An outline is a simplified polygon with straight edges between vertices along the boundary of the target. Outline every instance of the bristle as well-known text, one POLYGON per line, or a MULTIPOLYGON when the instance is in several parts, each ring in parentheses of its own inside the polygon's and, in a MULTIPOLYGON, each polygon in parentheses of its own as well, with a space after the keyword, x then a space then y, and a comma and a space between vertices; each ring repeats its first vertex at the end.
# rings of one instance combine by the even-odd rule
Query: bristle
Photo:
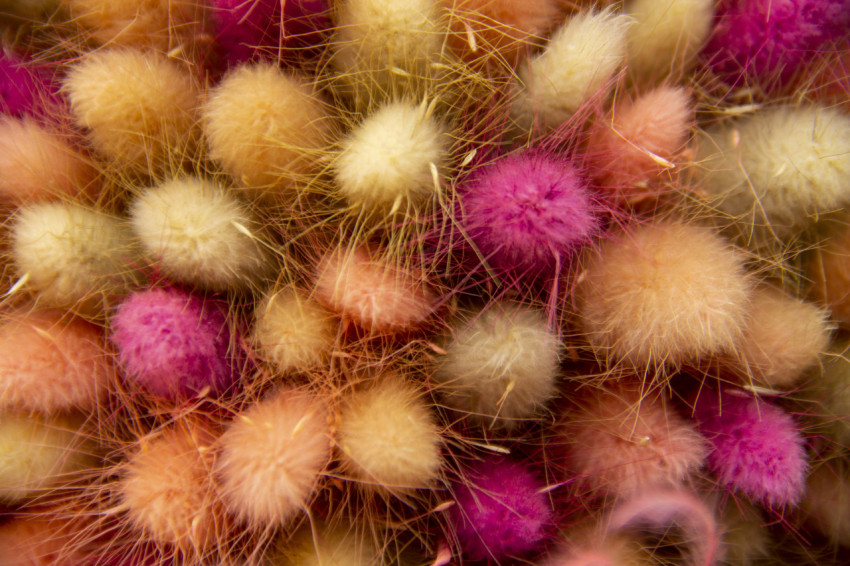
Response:
POLYGON ((568 119, 586 102, 611 86, 612 79, 625 60, 627 31, 631 20, 610 10, 597 11, 587 10, 569 19, 564 25, 554 32, 546 50, 533 58, 521 68, 519 74, 523 86, 512 111, 520 124, 528 130, 536 121, 544 131, 554 129, 568 119))
POLYGON ((438 391, 449 406, 474 418, 484 419, 494 426, 510 427, 525 419, 532 419, 540 413, 547 402, 555 395, 561 346, 559 339, 549 326, 543 313, 516 303, 504 301, 468 313, 453 329, 445 347, 445 355, 438 357, 434 378, 439 385, 438 391))
POLYGON ((276 49, 280 42, 281 3, 277 0, 210 0, 211 19, 218 55, 222 60, 222 67, 227 69, 249 61, 263 58, 264 49, 276 49))
POLYGON ((87 444, 83 435, 79 431, 82 425, 81 419, 75 415, 46 417, 35 415, 24 415, 4 410, 0 415, 0 502, 16 504, 44 493, 52 488, 69 481, 74 474, 97 465, 97 461, 92 454, 92 447, 87 444))
POLYGON ((427 106, 401 102, 386 104, 362 122, 342 141, 342 150, 332 165, 338 190, 356 214, 375 220, 382 220, 392 213, 408 210, 421 210, 436 197, 434 171, 438 175, 444 174, 450 141, 445 129, 427 106))
POLYGON ((72 522, 55 516, 48 511, 43 515, 26 515, 9 518, 0 525, 0 566, 55 566, 59 563, 66 564, 85 564, 88 557, 85 553, 74 548, 74 538, 80 536, 72 522))
POLYGON ((241 290, 255 285, 271 271, 271 264, 265 248, 259 222, 233 195, 217 184, 193 177, 170 180, 159 186, 147 190, 133 202, 130 214, 133 230, 145 250, 158 266, 174 280, 193 284, 200 288, 222 291, 230 289, 241 290))
POLYGON ((172 428, 164 430, 151 438, 143 438, 135 451, 121 467, 117 489, 131 525, 156 543, 174 544, 186 553, 202 552, 216 541, 216 524, 220 519, 210 473, 214 457, 215 438, 205 424, 192 421, 180 421, 172 428))
POLYGON ((285 373, 293 371, 305 372, 325 365, 330 359, 340 324, 339 319, 314 299, 296 287, 290 286, 273 292, 260 304, 256 307, 256 321, 253 338, 262 355, 274 364, 277 370, 285 373))
POLYGON ((396 493, 433 486, 439 476, 442 462, 440 453, 441 439, 434 415, 429 411, 420 391, 397 376, 381 376, 374 384, 345 398, 339 416, 338 445, 342 467, 368 491, 396 493))
MULTIPOLYGON (((46 70, 31 66, 10 52, 0 49, 0 115, 6 115, 16 117, 44 115, 51 105, 58 105, 59 101, 56 95, 55 88, 48 79, 46 70)), ((6 7, 4 3, 4 12, 6 7)))
POLYGON ((812 295, 821 303, 828 307, 834 318, 845 324, 850 324, 850 264, 847 260, 850 255, 850 227, 842 224, 838 229, 834 230, 818 249, 815 257, 808 265, 807 275, 812 282, 812 295))
POLYGON ((199 93, 191 77, 178 63, 161 55, 129 49, 107 49, 91 53, 70 67, 64 81, 64 88, 70 102, 71 113, 79 126, 86 128, 93 147, 103 156, 140 173, 155 172, 170 169, 172 159, 178 159, 193 152, 197 137, 196 120, 199 93))
POLYGON ((96 326, 78 318, 68 316, 58 311, 33 311, 8 314, 0 327, 0 406, 4 410, 15 409, 50 414, 71 409, 94 411, 99 401, 103 400, 114 377, 114 369, 103 332, 96 326))
POLYGON ((118 349, 118 359, 128 378, 143 388, 158 396, 173 400, 199 395, 223 393, 233 386, 238 376, 233 358, 229 353, 230 333, 224 314, 213 302, 172 289, 152 289, 133 293, 118 307, 111 319, 111 339, 118 349))
POLYGON ((203 126, 211 156, 234 181, 254 195, 289 201, 297 195, 296 187, 306 185, 310 175, 314 174, 323 167, 319 160, 330 141, 333 127, 328 111, 306 80, 295 76, 289 76, 269 62, 238 66, 210 93, 203 111, 203 126))
POLYGON ((71 139, 30 119, 0 118, 0 200, 17 205, 37 201, 58 199, 62 197, 95 196, 99 185, 95 181, 96 172, 89 162, 72 144, 71 139))
POLYGON ((509 155, 481 168, 466 186, 460 188, 462 224, 468 236, 490 263, 501 272, 505 271, 516 276, 532 277, 564 268, 580 248, 601 231, 600 220, 601 207, 593 198, 581 173, 568 158, 531 151, 509 155))
POLYGON ((260 402, 236 417, 219 439, 220 454, 216 463, 216 472, 227 511, 252 527, 263 528, 284 525, 306 507, 317 486, 318 479, 329 463, 331 455, 331 437, 327 409, 319 398, 294 389, 283 389, 268 399, 260 402))
POLYGON ((623 361, 637 368, 670 365, 674 367, 686 362, 696 362, 709 355, 731 351, 740 340, 750 293, 750 286, 743 267, 743 259, 717 234, 708 228, 676 221, 666 221, 636 226, 602 243, 597 251, 590 254, 578 287, 580 323, 600 359, 614 362, 623 361))
POLYGON ((553 522, 552 510, 543 490, 545 486, 531 470, 521 464, 502 457, 491 457, 475 464, 463 477, 463 482, 453 485, 455 504, 451 509, 456 534, 463 556, 471 560, 482 560, 498 563, 511 557, 519 558, 538 549, 549 535, 553 522))
POLYGON ((335 250, 323 257, 317 268, 316 297, 338 315, 375 334, 401 332, 411 330, 422 324, 434 309, 432 296, 420 274, 394 265, 388 260, 372 258, 366 248, 354 248, 349 250, 335 250))

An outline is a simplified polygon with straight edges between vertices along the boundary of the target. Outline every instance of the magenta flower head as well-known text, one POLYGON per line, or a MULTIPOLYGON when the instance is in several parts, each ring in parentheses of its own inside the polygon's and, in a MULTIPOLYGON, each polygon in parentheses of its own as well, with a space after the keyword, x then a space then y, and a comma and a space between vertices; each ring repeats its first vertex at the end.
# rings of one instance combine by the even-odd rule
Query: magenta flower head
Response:
POLYGON ((504 157, 482 168, 460 192, 462 223, 469 237, 493 267, 518 275, 532 275, 551 272, 558 263, 562 265, 584 244, 600 231, 599 203, 593 199, 580 173, 569 159, 536 151, 525 151, 504 157))
POLYGON ((709 466, 723 485, 739 490, 754 502, 772 507, 795 505, 803 496, 807 466, 804 441, 791 417, 779 408, 766 402, 734 392, 724 392, 719 399, 715 393, 704 393, 699 400, 696 413, 700 431, 710 443, 710 452, 707 459, 709 466))
POLYGON ((0 114, 9 115, 19 117, 26 115, 38 115, 43 114, 47 105, 59 103, 55 87, 52 88, 44 69, 31 68, 13 54, 0 51, 0 114))
POLYGON ((522 556, 534 552, 548 536, 553 522, 553 514, 547 498, 543 492, 544 486, 533 473, 521 464, 499 457, 491 457, 476 464, 465 476, 465 482, 453 485, 456 503, 452 510, 456 534, 464 556, 471 560, 485 560, 496 563, 509 558, 522 556))
POLYGON ((850 34, 850 0, 722 0, 719 5, 712 34, 704 52, 710 67, 731 84, 743 80, 758 83, 767 88, 786 85, 803 67, 806 62, 816 58, 818 49, 824 48, 850 34))
POLYGON ((230 333, 224 313, 213 303, 175 289, 152 289, 131 294, 119 307, 111 320, 112 328, 111 339, 118 349, 119 361, 128 378, 154 394, 172 400, 189 397, 209 388, 212 395, 223 392, 233 385, 237 377, 233 361, 229 355, 230 333))

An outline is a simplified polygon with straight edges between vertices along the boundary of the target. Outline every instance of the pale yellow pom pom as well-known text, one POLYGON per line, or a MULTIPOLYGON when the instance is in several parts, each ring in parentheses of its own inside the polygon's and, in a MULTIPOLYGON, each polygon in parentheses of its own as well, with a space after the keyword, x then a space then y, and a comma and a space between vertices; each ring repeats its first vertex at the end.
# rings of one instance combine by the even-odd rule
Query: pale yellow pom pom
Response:
POLYGON ((218 185, 198 178, 189 177, 169 181, 157 187, 146 190, 133 204, 130 213, 133 230, 144 248, 165 273, 177 280, 212 290, 245 289, 258 284, 271 271, 258 220, 234 196, 218 185))
POLYGON ((441 438, 434 418, 416 387, 395 376, 383 376, 375 384, 344 399, 339 417, 338 442, 342 467, 363 485, 378 491, 396 491, 430 487, 439 476, 441 464, 440 448, 441 438))
POLYGON ((302 79, 287 75, 275 65, 268 63, 240 66, 227 76, 211 93, 203 112, 203 123, 211 157, 239 184, 252 190, 259 196, 263 195, 291 200, 297 185, 306 185, 322 166, 322 161, 331 138, 333 125, 327 109, 309 85, 302 79))
POLYGON ((256 321, 253 338, 261 352, 280 372, 299 371, 307 371, 321 367, 329 362, 339 328, 339 319, 314 299, 295 287, 289 287, 273 293, 256 308, 256 321))
POLYGON ((88 128, 91 142, 96 150, 119 165, 143 174, 152 170, 170 170, 172 165, 180 164, 184 157, 193 153, 197 134, 196 123, 197 119, 198 89, 186 70, 163 55, 130 49, 108 49, 91 53, 78 62, 71 65, 64 82, 73 115, 78 125, 88 128))

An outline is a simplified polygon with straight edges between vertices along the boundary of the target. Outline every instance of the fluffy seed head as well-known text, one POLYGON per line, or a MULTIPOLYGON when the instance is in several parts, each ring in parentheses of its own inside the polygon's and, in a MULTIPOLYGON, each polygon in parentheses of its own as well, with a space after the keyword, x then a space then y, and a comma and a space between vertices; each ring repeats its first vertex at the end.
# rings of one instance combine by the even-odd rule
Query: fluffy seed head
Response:
POLYGON ((410 330, 421 324, 433 311, 433 298, 420 274, 391 264, 386 260, 372 258, 365 248, 330 251, 319 263, 315 292, 316 298, 342 317, 373 333, 396 333, 410 330))
POLYGON ((355 479, 372 490, 393 492, 430 487, 439 476, 441 464, 440 448, 441 438, 434 417, 424 402, 418 389, 395 376, 384 376, 370 387, 357 392, 345 399, 339 415, 338 444, 342 467, 355 479))
POLYGON ((210 0, 211 18, 218 55, 223 61, 223 68, 230 68, 262 56, 263 48, 277 48, 280 42, 281 1, 274 0, 210 0))
POLYGON ((184 154, 191 154, 196 137, 198 90, 187 72, 176 63, 162 55, 130 49, 108 49, 94 52, 70 66, 63 85, 70 102, 71 112, 77 124, 88 129, 90 141, 95 149, 104 156, 141 173, 147 173, 149 168, 166 169, 172 160, 180 160, 184 154))
POLYGON ((347 526, 328 527, 324 524, 314 528, 302 528, 288 541, 272 552, 266 562, 267 566, 374 566, 382 563, 380 558, 381 552, 369 536, 359 537, 347 526))
POLYGON ((781 238, 788 236, 810 224, 820 215, 840 208, 850 202, 850 140, 846 133, 850 128, 850 117, 837 109, 814 105, 796 107, 782 106, 764 108, 749 116, 709 127, 699 139, 697 157, 703 171, 700 187, 710 198, 710 204, 736 219, 739 225, 752 225, 755 234, 764 240, 766 231, 781 238))
POLYGON ((269 62, 238 66, 211 92, 203 113, 203 125, 211 157, 240 185, 247 187, 259 194, 286 195, 296 182, 302 182, 319 168, 318 163, 330 138, 332 123, 327 111, 310 86, 302 79, 284 74, 277 66, 269 62))
POLYGON ((285 373, 292 371, 306 371, 324 366, 329 362, 339 328, 339 319, 314 299, 295 287, 288 287, 271 293, 257 308, 253 339, 263 356, 273 363, 278 370, 285 373))
POLYGON ((94 181, 96 173, 85 157, 73 147, 67 137, 38 124, 33 120, 25 118, 20 120, 0 116, 0 200, 19 205, 36 201, 58 199, 64 196, 90 195, 96 191, 98 185, 94 181))
POLYGON ((127 516, 131 525, 157 543, 173 544, 182 549, 206 549, 216 541, 216 523, 219 511, 210 474, 214 459, 214 436, 203 424, 192 422, 180 422, 173 428, 165 430, 153 437, 141 439, 138 448, 121 467, 118 488, 121 499, 127 510, 127 516))
POLYGON ((710 33, 715 4, 714 0, 632 0, 626 4, 626 13, 635 20, 635 24, 628 29, 628 71, 641 80, 654 81, 670 76, 675 79, 685 76, 695 62, 696 56, 705 43, 710 33))
POLYGON ((244 205, 222 187, 202 179, 190 177, 170 181, 146 191, 134 202, 130 213, 133 231, 146 251, 167 274, 176 280, 193 284, 198 287, 215 290, 243 289, 259 282, 271 270, 259 235, 259 223, 244 205))
POLYGON ((106 392, 108 384, 114 378, 114 370, 102 331, 97 327, 76 317, 70 317, 58 311, 34 311, 8 314, 0 326, 0 410, 16 409, 49 414, 75 408, 91 412, 106 392))
POLYGON ((533 472, 521 464, 501 457, 491 457, 476 463, 465 475, 464 481, 453 486, 456 505, 452 507, 455 530, 463 555, 472 560, 485 560, 498 562, 510 557, 520 557, 540 547, 541 542, 546 539, 553 520, 552 510, 544 492, 545 485, 537 478, 533 472))
POLYGON ((850 4, 845 0, 738 0, 719 3, 715 25, 704 54, 713 70, 732 83, 748 80, 769 88, 786 84, 799 72, 817 49, 831 47, 831 42, 846 36, 850 20, 850 4))
POLYGON ((637 368, 667 365, 675 366, 735 348, 741 336, 750 290, 742 260, 721 237, 709 228, 675 221, 642 224, 604 242, 589 257, 577 288, 580 322, 598 357, 611 361, 622 361, 637 368))
POLYGON ((636 391, 625 386, 589 392, 582 397, 575 410, 567 414, 562 431, 568 443, 568 464, 596 494, 610 494, 620 498, 628 498, 651 488, 680 486, 703 466, 707 452, 705 441, 693 426, 663 404, 663 398, 642 396, 636 391))
POLYGON ((668 167, 672 166, 671 160, 683 149, 695 116, 690 98, 684 88, 664 86, 653 90, 634 100, 619 103, 604 122, 595 124, 586 150, 592 159, 595 177, 605 186, 641 186, 654 179, 668 167))
POLYGON ((557 266, 563 266, 583 244, 587 243, 600 229, 598 214, 599 208, 592 198, 580 173, 567 159, 528 151, 507 156, 483 168, 461 192, 462 222, 470 238, 495 267, 519 275, 537 274, 553 270, 557 266))
POLYGON ((129 378, 155 395, 173 400, 206 392, 218 394, 230 388, 239 376, 228 353, 230 334, 224 314, 212 303, 173 289, 151 289, 133 293, 118 307, 111 320, 112 332, 110 338, 118 349, 119 361, 129 378))
POLYGON ((5 411, 0 414, 0 502, 11 504, 19 503, 67 480, 75 473, 95 466, 96 462, 82 435, 78 431, 82 423, 75 416, 60 416, 46 417, 35 414, 26 415, 5 411))
POLYGON ((585 102, 596 96, 604 95, 603 89, 610 88, 613 76, 624 62, 626 50, 626 36, 630 23, 630 19, 609 9, 598 12, 587 10, 572 17, 564 25, 554 32, 547 48, 520 69, 519 74, 523 88, 514 105, 512 111, 519 124, 528 129, 536 122, 545 130, 554 129, 569 118, 585 102))
POLYGON ((699 429, 709 442, 708 464, 721 484, 740 491, 755 503, 765 504, 772 507, 795 506, 803 495, 807 466, 804 442, 792 418, 779 408, 765 402, 735 394, 724 394, 719 401, 715 393, 707 393, 700 396, 696 414, 699 422, 699 429))
MULTIPOLYGON (((17 57, 0 49, 0 115, 7 115, 17 117, 28 115, 38 115, 43 113, 46 105, 56 100, 51 100, 52 89, 46 78, 46 73, 40 72, 39 68, 31 68, 17 57)), ((5 11, 6 5, 3 5, 5 11)))
POLYGON ((59 518, 60 513, 54 513, 51 508, 37 514, 33 513, 16 517, 10 517, 0 525, 0 566, 55 566, 59 564, 85 564, 87 560, 86 552, 75 549, 75 537, 79 536, 81 525, 76 525, 71 521, 59 518))
POLYGON ((289 389, 284 389, 237 416, 220 438, 220 454, 215 466, 223 499, 229 512, 251 526, 263 528, 285 524, 307 505, 317 486, 319 476, 328 464, 331 456, 331 444, 327 410, 322 401, 307 393, 289 389))
POLYGON ((804 370, 818 363, 820 354, 826 350, 830 340, 830 324, 827 313, 812 304, 787 295, 770 287, 760 287, 754 291, 749 308, 749 314, 742 339, 736 351, 744 372, 758 382, 772 388, 783 389, 791 387, 802 377, 804 370))
POLYGON ((432 168, 436 167, 438 174, 444 168, 450 141, 442 126, 425 105, 415 105, 405 102, 396 102, 385 105, 358 125, 342 143, 341 151, 334 164, 334 175, 338 190, 346 200, 357 212, 382 218, 398 210, 403 211, 408 208, 421 209, 436 196, 432 168))
POLYGON ((56 202, 35 204, 19 209, 12 230, 12 253, 17 273, 26 277, 28 286, 38 293, 38 301, 46 306, 71 307, 90 312, 96 312, 106 298, 121 293, 126 282, 134 276, 128 267, 135 256, 130 233, 118 219, 103 213, 73 204, 56 202))
POLYGON ((449 406, 472 415, 494 420, 497 425, 510 426, 517 420, 533 418, 555 394, 561 345, 558 336, 550 329, 542 312, 509 302, 504 302, 471 312, 467 319, 458 323, 445 347, 445 355, 439 358, 434 378, 440 385, 440 391, 449 406))

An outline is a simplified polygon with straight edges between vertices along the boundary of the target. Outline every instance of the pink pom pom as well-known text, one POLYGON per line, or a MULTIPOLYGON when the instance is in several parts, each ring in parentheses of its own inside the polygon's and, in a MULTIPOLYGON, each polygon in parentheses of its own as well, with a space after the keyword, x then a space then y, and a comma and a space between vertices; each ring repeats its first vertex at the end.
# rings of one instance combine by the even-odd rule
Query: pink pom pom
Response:
POLYGON ((49 81, 43 69, 30 69, 19 59, 10 53, 0 52, 0 113, 18 117, 26 115, 38 115, 43 113, 46 105, 58 103, 58 99, 55 88, 51 88, 49 81))
POLYGON ((817 50, 847 35, 850 24, 850 2, 846 0, 728 0, 720 2, 712 35, 704 53, 713 70, 731 82, 737 82, 742 78, 753 79, 766 87, 786 85, 798 73, 817 50))
POLYGON ((263 49, 276 49, 279 43, 281 12, 281 2, 277 0, 211 0, 212 18, 218 50, 220 54, 224 68, 232 67, 261 55, 263 49))
POLYGON ((725 393, 719 398, 714 394, 706 393, 700 396, 696 410, 700 430, 711 444, 712 448, 708 456, 708 463, 722 484, 739 490, 755 502, 773 506, 796 505, 803 493, 807 466, 804 442, 791 417, 780 409, 766 402, 733 393, 725 393))
POLYGON ((547 538, 549 529, 553 521, 553 514, 543 490, 545 486, 523 465, 500 457, 493 457, 477 463, 466 476, 466 482, 453 486, 457 504, 452 508, 456 533, 464 555, 473 560, 489 560, 498 561, 511 557, 519 557, 540 548, 541 542, 547 538))
POLYGON ((579 172, 567 159, 531 151, 527 151, 505 157, 483 168, 462 191, 463 224, 469 236, 493 266, 518 274, 546 272, 567 260, 599 230, 598 206, 591 197, 579 172))
POLYGON ((223 392, 235 382, 237 376, 228 354, 230 335, 224 314, 210 302, 173 289, 153 289, 133 294, 119 306, 113 318, 111 339, 119 350, 119 361, 129 377, 154 394, 173 400, 201 393, 207 388, 214 394, 223 392))

